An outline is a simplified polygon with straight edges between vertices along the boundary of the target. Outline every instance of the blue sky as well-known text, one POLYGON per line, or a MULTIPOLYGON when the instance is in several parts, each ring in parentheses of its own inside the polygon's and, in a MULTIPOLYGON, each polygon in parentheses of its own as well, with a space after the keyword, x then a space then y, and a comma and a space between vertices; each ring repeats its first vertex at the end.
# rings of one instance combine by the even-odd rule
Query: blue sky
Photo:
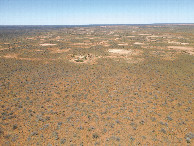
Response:
POLYGON ((137 24, 160 23, 194 23, 194 0, 0 0, 0 25, 73 25, 96 24, 137 24))

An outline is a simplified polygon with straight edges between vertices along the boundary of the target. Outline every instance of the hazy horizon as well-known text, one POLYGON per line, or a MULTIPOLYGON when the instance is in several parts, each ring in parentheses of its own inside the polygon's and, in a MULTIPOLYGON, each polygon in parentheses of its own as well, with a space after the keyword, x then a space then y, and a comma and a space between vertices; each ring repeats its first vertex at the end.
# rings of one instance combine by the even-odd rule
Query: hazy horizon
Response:
POLYGON ((193 8, 194 2, 193 0, 154 0, 119 0, 121 1, 113 0, 64 0, 66 1, 60 0, 55 1, 53 0, 27 0, 29 1, 21 0, 0 0, 0 25, 96 25, 103 24, 101 25, 114 24, 147 24, 170 23, 194 23, 194 12, 193 8))
POLYGON ((151 23, 149 24, 84 24, 76 25, 78 24, 66 25, 61 24, 57 25, 49 25, 45 24, 39 25, 40 24, 35 25, 37 24, 32 25, 28 24, 24 25, 20 25, 19 23, 19 25, 15 24, 17 25, 5 25, 7 24, 3 25, 0 24, 0 28, 2 26, 115 26, 120 25, 122 26, 129 25, 133 26, 131 25, 194 25, 194 23, 151 23))

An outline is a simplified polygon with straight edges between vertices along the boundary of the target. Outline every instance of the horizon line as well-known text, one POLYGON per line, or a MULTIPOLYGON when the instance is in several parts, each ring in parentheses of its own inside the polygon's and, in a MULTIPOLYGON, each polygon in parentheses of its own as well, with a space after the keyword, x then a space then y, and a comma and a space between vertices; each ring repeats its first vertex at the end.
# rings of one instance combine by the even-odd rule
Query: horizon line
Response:
POLYGON ((125 23, 121 24, 116 24, 117 23, 113 24, 32 24, 34 25, 28 24, 0 24, 0 26, 90 26, 95 25, 93 26, 97 25, 99 26, 104 25, 108 26, 109 25, 157 25, 164 24, 162 25, 167 24, 165 25, 172 24, 178 24, 176 25, 181 24, 181 25, 186 24, 190 24, 194 25, 194 23, 136 23, 132 24, 134 23, 128 24, 123 24, 125 23))

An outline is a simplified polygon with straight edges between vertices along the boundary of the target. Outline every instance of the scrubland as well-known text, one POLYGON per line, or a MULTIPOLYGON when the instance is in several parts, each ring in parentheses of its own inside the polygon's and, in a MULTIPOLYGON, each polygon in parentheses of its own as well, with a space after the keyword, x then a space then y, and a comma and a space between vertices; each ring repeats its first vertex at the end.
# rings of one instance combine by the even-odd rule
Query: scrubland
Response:
POLYGON ((193 109, 194 54, 194 26, 190 25, 113 25, 109 26, 79 26, 75 27, 55 26, 6 26, 0 26, 0 145, 74 145, 192 145, 194 136, 193 126, 194 122, 192 113, 193 109))

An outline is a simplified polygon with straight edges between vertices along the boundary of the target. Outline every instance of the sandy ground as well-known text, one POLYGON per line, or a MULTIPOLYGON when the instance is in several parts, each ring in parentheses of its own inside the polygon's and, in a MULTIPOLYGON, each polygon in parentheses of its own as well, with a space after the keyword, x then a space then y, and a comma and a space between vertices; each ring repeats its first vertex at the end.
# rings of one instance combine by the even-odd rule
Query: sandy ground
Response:
POLYGON ((7 50, 10 48, 0 48, 0 51, 7 50))
POLYGON ((18 58, 18 54, 12 53, 13 54, 8 54, 3 57, 7 58, 18 58))
POLYGON ((55 46, 57 44, 52 44, 47 43, 43 44, 40 44, 40 46, 55 46))
POLYGON ((65 49, 53 48, 49 48, 47 49, 51 51, 51 53, 63 53, 67 52, 71 50, 69 47, 69 49, 65 49))
POLYGON ((133 50, 117 49, 109 49, 108 51, 110 54, 110 56, 103 57, 105 58, 110 58, 114 59, 118 61, 120 61, 120 59, 124 59, 127 63, 137 63, 144 60, 143 58, 137 58, 137 56, 140 57, 141 57, 141 55, 142 51, 138 50, 133 50), (136 55, 136 58, 133 58, 135 57, 136 55))
POLYGON ((122 54, 126 54, 124 55, 129 54, 132 52, 130 50, 118 49, 110 49, 107 51, 111 53, 122 54))
POLYGON ((153 34, 138 34, 142 36, 148 36, 153 34))
POLYGON ((49 58, 51 59, 37 58, 29 58, 23 57, 19 57, 20 54, 16 54, 12 53, 13 54, 7 54, 4 56, 3 57, 3 58, 10 59, 24 60, 29 61, 50 61, 59 60, 57 59, 53 59, 49 58))
POLYGON ((144 43, 138 42, 133 43, 136 45, 144 45, 144 43))
POLYGON ((126 36, 129 38, 133 38, 137 36, 135 36, 126 36))
POLYGON ((128 46, 128 43, 124 43, 122 44, 117 44, 120 46, 128 46))

